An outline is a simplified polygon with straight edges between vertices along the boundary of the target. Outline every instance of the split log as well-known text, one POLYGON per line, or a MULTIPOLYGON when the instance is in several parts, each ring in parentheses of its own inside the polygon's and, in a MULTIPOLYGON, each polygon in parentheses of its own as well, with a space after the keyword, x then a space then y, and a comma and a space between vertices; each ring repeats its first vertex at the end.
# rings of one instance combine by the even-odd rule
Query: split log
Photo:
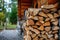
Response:
POLYGON ((54 13, 54 18, 60 17, 59 16, 59 14, 58 13, 54 13))
POLYGON ((38 21, 42 24, 45 22, 40 20, 38 21))
POLYGON ((43 17, 47 17, 47 16, 44 12, 40 12, 39 15, 43 17))
POLYGON ((46 18, 45 21, 49 21, 50 19, 51 18, 46 18))
POLYGON ((53 11, 51 12, 56 12, 57 10, 58 9, 53 8, 49 10, 53 11))
POLYGON ((44 26, 42 24, 38 29, 42 31, 44 30, 44 26))
POLYGON ((58 34, 55 34, 54 38, 57 39, 58 39, 58 34))
POLYGON ((47 14, 48 17, 52 19, 53 18, 54 18, 52 14, 48 13, 50 14, 47 14))
POLYGON ((29 29, 37 34, 41 33, 40 32, 40 31, 31 27, 29 27, 29 29))
POLYGON ((38 40, 38 36, 34 37, 36 38, 33 38, 33 40, 38 40))
POLYGON ((59 27, 57 26, 55 26, 51 29, 54 30, 59 30, 59 27))
POLYGON ((34 38, 36 37, 36 34, 32 34, 31 37, 34 38))
POLYGON ((54 18, 50 20, 52 21, 50 22, 54 22, 58 19, 54 18))
POLYGON ((36 22, 36 24, 34 24, 40 26, 42 24, 40 22, 36 22))
POLYGON ((56 34, 59 32, 56 30, 51 33, 56 34))
POLYGON ((49 40, 56 40, 54 38, 50 38, 49 40))
POLYGON ((47 39, 48 38, 47 35, 42 35, 42 38, 47 39))
POLYGON ((41 38, 38 40, 43 40, 45 38, 41 38))
POLYGON ((54 25, 58 25, 58 20, 55 21, 51 23, 54 25))
POLYGON ((38 26, 34 25, 35 26, 31 26, 34 28, 38 28, 38 26))
POLYGON ((59 16, 60 11, 58 14, 56 9, 45 9, 43 10, 39 9, 41 10, 37 9, 35 10, 34 8, 31 12, 31 10, 27 12, 29 12, 29 14, 27 18, 25 26, 24 24, 25 28, 24 29, 26 33, 24 33, 25 37, 24 35, 25 40, 57 40, 58 38, 58 33, 57 35, 59 28, 58 23, 58 19, 60 15, 59 16), (46 10, 47 10, 47 11, 46 12, 46 10))
POLYGON ((46 31, 42 31, 41 33, 42 35, 46 33, 46 31))
POLYGON ((43 17, 39 17, 39 20, 43 21, 45 19, 43 17))
POLYGON ((50 22, 48 22, 50 21, 46 22, 42 25, 46 26, 50 26, 50 22))
POLYGON ((30 19, 28 20, 27 21, 27 26, 32 25, 34 25, 34 21, 30 19))
POLYGON ((48 38, 52 38, 53 36, 53 34, 48 34, 46 31, 46 34, 48 38))
POLYGON ((45 31, 47 31, 47 32, 51 30, 51 27, 45 27, 45 31))

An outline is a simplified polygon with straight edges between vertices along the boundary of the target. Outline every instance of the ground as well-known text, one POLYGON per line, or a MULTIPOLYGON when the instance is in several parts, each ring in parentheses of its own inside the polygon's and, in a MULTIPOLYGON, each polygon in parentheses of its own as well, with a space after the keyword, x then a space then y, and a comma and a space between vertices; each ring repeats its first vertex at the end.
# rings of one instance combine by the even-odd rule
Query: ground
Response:
POLYGON ((19 34, 21 33, 17 30, 4 30, 0 32, 0 40, 23 40, 23 36, 19 34))

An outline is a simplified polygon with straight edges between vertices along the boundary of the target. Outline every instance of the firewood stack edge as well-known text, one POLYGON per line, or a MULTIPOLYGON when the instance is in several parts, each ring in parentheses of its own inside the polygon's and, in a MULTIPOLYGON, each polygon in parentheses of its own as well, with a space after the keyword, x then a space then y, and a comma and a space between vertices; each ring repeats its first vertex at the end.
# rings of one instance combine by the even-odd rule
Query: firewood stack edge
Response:
POLYGON ((24 40, 58 40, 58 36, 59 24, 58 18, 60 17, 60 14, 57 9, 51 8, 53 9, 35 9, 31 8, 31 10, 29 7, 26 17, 27 15, 27 20, 26 21, 23 25, 25 26, 24 31, 24 40))

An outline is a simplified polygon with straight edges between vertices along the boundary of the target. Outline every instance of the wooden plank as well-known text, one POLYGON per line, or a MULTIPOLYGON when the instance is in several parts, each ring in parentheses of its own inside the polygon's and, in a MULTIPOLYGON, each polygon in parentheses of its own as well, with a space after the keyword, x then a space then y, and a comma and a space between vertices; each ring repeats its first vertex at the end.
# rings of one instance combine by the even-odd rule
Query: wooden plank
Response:
POLYGON ((21 8, 29 8, 31 6, 21 6, 21 8))
POLYGON ((21 6, 31 6, 31 3, 21 3, 21 6))
POLYGON ((31 3, 33 1, 31 0, 21 0, 21 3, 31 3))

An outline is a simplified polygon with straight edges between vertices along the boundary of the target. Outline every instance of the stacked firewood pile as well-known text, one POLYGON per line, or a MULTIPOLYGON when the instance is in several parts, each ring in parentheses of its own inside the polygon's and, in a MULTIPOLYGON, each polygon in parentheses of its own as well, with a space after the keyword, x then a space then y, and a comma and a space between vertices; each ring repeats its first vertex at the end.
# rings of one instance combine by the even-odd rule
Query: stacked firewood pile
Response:
POLYGON ((58 13, 57 9, 41 9, 43 10, 39 9, 28 9, 27 15, 27 19, 25 24, 24 22, 25 27, 24 30, 24 40, 58 40, 58 33, 59 27, 59 23, 58 19, 60 15, 60 13, 58 13))

